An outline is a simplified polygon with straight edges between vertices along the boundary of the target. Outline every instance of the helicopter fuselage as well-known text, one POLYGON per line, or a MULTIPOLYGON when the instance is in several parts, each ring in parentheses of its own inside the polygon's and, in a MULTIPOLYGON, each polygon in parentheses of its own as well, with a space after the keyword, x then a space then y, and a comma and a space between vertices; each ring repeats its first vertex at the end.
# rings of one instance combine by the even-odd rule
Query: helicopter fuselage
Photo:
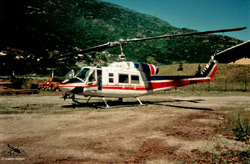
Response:
POLYGON ((157 67, 153 65, 149 64, 130 62, 117 62, 113 63, 107 67, 83 67, 73 78, 66 80, 59 85, 60 89, 65 92, 81 95, 95 97, 110 97, 119 98, 138 97, 144 95, 151 94, 157 91, 165 91, 170 90, 176 87, 204 82, 212 80, 213 76, 214 76, 217 69, 216 64, 209 65, 209 76, 203 76, 199 77, 195 76, 155 76, 159 71, 157 67))

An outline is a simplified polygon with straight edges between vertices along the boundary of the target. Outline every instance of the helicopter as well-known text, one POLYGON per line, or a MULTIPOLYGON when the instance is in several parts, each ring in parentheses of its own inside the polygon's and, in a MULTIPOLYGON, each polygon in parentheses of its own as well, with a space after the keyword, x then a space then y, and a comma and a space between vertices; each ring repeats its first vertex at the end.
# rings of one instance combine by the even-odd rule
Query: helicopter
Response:
POLYGON ((88 97, 87 104, 92 97, 101 97, 105 103, 106 107, 110 107, 105 99, 106 98, 117 98, 121 101, 125 98, 136 98, 140 105, 145 105, 140 101, 139 97, 161 91, 167 91, 177 87, 211 81, 214 77, 217 70, 217 63, 216 56, 218 59, 219 53, 214 53, 208 63, 200 74, 192 76, 157 76, 159 69, 158 67, 152 64, 128 61, 123 51, 123 45, 136 42, 156 39, 160 39, 185 36, 200 35, 223 32, 238 31, 246 29, 246 27, 242 27, 240 28, 226 29, 210 31, 188 33, 172 35, 165 35, 153 37, 129 39, 110 42, 93 47, 80 51, 78 51, 58 57, 59 58, 64 58, 74 56, 81 54, 119 46, 121 50, 121 54, 119 56, 120 61, 112 63, 105 67, 98 66, 92 67, 93 66, 82 67, 75 76, 73 70, 68 73, 71 77, 59 84, 59 88, 64 92, 64 99, 70 98, 77 103, 79 102, 75 95, 82 95, 88 97))

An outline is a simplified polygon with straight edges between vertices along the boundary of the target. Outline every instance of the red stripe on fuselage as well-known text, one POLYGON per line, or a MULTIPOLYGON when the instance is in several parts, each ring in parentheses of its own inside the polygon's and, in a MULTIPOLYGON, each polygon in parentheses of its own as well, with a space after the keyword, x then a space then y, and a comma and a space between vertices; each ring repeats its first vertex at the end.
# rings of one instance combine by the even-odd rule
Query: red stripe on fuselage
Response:
POLYGON ((65 84, 59 84, 59 87, 82 87, 86 88, 97 87, 97 85, 95 82, 94 84, 89 86, 85 85, 79 85, 65 84))
POLYGON ((139 91, 146 90, 165 89, 171 87, 175 87, 189 85, 191 84, 205 82, 210 81, 210 79, 206 78, 202 79, 189 79, 177 81, 162 81, 162 80, 158 82, 159 81, 153 81, 149 82, 147 87, 143 86, 127 85, 105 85, 104 84, 103 89, 120 90, 135 90, 139 91))
POLYGON ((59 87, 63 87, 61 88, 66 87, 70 87, 68 88, 72 87, 76 87, 76 85, 71 85, 63 84, 59 84, 59 87))

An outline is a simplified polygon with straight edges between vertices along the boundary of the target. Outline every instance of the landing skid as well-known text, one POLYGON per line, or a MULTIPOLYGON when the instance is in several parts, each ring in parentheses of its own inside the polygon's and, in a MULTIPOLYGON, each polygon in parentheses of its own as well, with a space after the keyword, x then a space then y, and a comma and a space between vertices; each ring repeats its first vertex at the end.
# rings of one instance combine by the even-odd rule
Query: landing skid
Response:
MULTIPOLYGON (((69 99, 70 99, 75 103, 77 103, 73 105, 76 106, 76 105, 83 106, 91 106, 98 107, 98 105, 96 105, 100 103, 93 103, 90 104, 89 102, 92 97, 90 96, 87 100, 86 102, 86 103, 81 102, 78 100, 86 100, 86 99, 83 99, 75 98, 75 95, 73 94, 69 95, 69 94, 63 96, 64 100, 69 99)), ((109 106, 109 105, 104 97, 102 97, 102 99, 106 106, 106 108, 121 107, 128 107, 136 105, 133 103, 129 103, 126 105, 122 105, 119 103, 123 103, 123 99, 121 98, 120 98, 116 101, 109 102, 113 105, 111 106, 109 106)), ((139 103, 140 104, 137 104, 138 105, 142 106, 146 105, 142 103, 138 97, 136 97, 136 98, 139 103)))
POLYGON ((137 96, 136 98, 139 102, 142 107, 144 105, 137 96))
MULTIPOLYGON (((78 101, 80 100, 84 100, 86 99, 75 98, 75 94, 69 94, 65 93, 62 98, 64 98, 64 100, 69 99, 70 99, 74 102, 78 104, 83 104, 83 102, 78 101)), ((91 98, 91 96, 90 96, 87 101, 86 103, 88 104, 88 103, 91 98)))
MULTIPOLYGON (((111 108, 110 107, 107 103, 104 97, 102 97, 102 98, 105 103, 107 108, 111 108)), ((144 105, 137 96, 136 98, 142 107, 144 105)), ((119 97, 118 102, 123 102, 123 100, 124 99, 120 98, 119 97)))
POLYGON ((102 97, 102 98, 105 103, 107 108, 109 108, 109 106, 106 101, 104 97, 102 97))
POLYGON ((128 104, 120 105, 122 104, 111 105, 110 103, 109 108, 105 107, 107 106, 97 106, 97 108, 104 109, 111 109, 120 108, 133 107, 137 107, 142 105, 138 104, 128 104))

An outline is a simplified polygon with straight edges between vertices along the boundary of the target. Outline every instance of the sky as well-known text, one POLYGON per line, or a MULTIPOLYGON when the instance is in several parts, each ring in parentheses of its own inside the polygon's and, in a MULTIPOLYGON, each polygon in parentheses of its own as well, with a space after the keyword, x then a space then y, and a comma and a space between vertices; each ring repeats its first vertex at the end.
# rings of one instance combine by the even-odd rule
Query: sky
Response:
POLYGON ((247 29, 243 31, 230 32, 222 34, 234 37, 241 40, 250 40, 250 0, 102 0, 109 2, 143 13, 155 16, 168 22, 173 26, 180 28, 188 28, 200 31, 206 31, 224 29, 242 27, 247 27, 247 29))

